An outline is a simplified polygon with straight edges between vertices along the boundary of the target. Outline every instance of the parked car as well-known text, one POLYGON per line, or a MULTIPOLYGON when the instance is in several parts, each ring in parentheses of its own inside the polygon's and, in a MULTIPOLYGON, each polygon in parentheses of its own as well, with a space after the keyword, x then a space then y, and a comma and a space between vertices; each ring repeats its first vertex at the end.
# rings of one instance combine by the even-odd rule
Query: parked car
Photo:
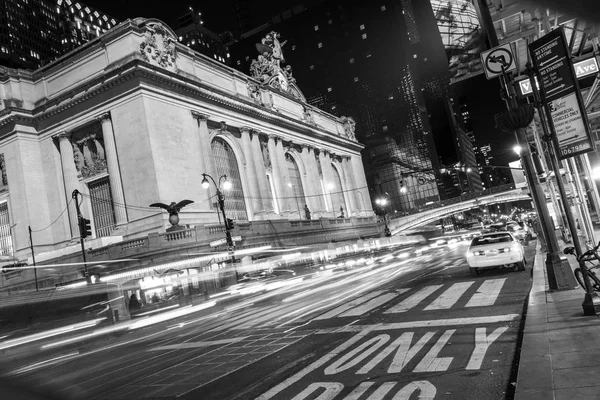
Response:
POLYGON ((477 276, 481 270, 496 268, 516 268, 520 271, 524 271, 526 262, 523 247, 519 241, 509 232, 505 231, 486 233, 473 239, 469 248, 466 254, 467 262, 469 266, 471 276, 477 276))
POLYGON ((531 240, 531 234, 526 224, 520 224, 516 222, 512 221, 506 224, 506 231, 512 233, 518 240, 523 241, 527 245, 529 240, 531 240))

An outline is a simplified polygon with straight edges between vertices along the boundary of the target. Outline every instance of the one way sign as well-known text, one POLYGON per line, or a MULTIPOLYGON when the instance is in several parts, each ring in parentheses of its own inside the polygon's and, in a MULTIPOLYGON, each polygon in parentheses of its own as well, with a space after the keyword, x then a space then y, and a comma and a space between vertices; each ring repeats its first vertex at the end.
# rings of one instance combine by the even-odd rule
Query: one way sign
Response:
POLYGON ((481 53, 481 58, 483 66, 487 79, 492 79, 507 72, 512 71, 517 69, 514 53, 510 42, 481 53))

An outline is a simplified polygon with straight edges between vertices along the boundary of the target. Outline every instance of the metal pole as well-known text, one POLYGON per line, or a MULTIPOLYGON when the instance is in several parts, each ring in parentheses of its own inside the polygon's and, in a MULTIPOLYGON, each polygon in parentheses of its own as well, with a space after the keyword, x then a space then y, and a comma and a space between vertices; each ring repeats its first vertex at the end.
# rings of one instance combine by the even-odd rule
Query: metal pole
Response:
POLYGON ((36 291, 39 291, 38 283, 37 272, 35 257, 33 244, 32 237, 32 230, 30 226, 28 226, 29 236, 30 242, 30 246, 32 258, 34 269, 34 275, 35 279, 36 291))
POLYGON ((572 159, 568 159, 567 168, 570 174, 571 181, 576 191, 579 200, 577 209, 586 232, 586 237, 588 242, 595 243, 594 234, 590 215, 587 207, 585 195, 580 179, 579 174, 575 160, 571 158, 572 159))
POLYGON ((600 196, 597 185, 593 178, 591 165, 590 163, 588 154, 587 153, 580 156, 584 167, 584 174, 588 177, 589 181, 590 191, 591 192, 589 196, 593 201, 594 206, 596 213, 596 219, 600 222, 600 196))
MULTIPOLYGON (((88 274, 86 258, 84 242, 83 234, 81 230, 82 226, 80 222, 79 226, 80 234, 80 242, 84 267, 84 276, 87 282, 90 283, 90 278, 88 274)), ((72 197, 75 201, 77 215, 78 217, 78 221, 81 222, 83 218, 80 211, 80 206, 78 201, 78 197, 80 193, 77 189, 72 192, 72 197)))

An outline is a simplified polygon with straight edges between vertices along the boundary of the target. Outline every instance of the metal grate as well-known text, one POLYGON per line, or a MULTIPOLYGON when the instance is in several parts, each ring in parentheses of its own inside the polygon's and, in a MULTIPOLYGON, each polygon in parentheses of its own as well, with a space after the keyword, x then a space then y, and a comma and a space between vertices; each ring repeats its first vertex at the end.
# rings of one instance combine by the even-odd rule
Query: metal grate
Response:
POLYGON ((110 187, 109 178, 105 177, 88 184, 90 194, 92 210, 94 220, 94 224, 96 232, 96 237, 101 237, 110 236, 111 233, 115 226, 115 217, 110 187))
POLYGON ((248 220, 245 203, 236 156, 230 146, 223 140, 219 138, 215 138, 211 145, 213 155, 215 160, 215 164, 217 175, 215 179, 218 183, 218 178, 223 175, 227 175, 229 181, 231 182, 232 186, 229 190, 222 192, 225 196, 225 210, 227 217, 236 220, 248 220))
POLYGON ((8 208, 8 202, 4 201, 6 202, 0 203, 0 256, 13 256, 13 244, 10 226, 10 220, 8 208))

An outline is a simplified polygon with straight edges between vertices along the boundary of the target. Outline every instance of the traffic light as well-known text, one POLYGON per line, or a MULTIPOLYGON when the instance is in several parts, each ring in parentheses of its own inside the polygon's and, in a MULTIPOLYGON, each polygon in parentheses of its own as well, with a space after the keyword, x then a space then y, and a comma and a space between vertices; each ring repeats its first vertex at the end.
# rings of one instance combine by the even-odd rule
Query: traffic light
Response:
POLYGON ((91 225, 90 220, 82 217, 79 217, 79 226, 80 234, 81 238, 85 238, 92 235, 91 225))
POLYGON ((235 223, 231 218, 227 218, 226 220, 226 224, 227 230, 231 230, 234 229, 235 223))

